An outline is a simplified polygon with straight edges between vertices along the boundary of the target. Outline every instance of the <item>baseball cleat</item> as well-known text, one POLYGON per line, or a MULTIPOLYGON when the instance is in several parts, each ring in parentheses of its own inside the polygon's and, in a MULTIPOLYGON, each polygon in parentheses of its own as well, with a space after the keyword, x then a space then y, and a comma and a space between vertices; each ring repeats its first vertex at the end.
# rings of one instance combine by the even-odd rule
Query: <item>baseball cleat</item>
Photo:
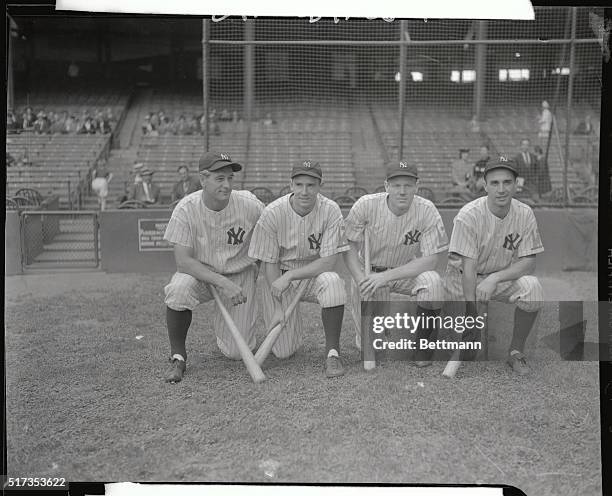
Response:
POLYGON ((512 368, 512 370, 520 375, 525 375, 529 373, 530 369, 527 364, 525 354, 518 352, 510 355, 506 363, 512 368))
POLYGON ((176 359, 170 359, 171 365, 167 375, 164 382, 175 383, 180 382, 182 379, 186 369, 186 365, 185 361, 180 360, 176 359))
POLYGON ((345 374, 345 370, 340 357, 335 356, 331 356, 326 359, 326 377, 330 378, 337 377, 341 376, 345 374))

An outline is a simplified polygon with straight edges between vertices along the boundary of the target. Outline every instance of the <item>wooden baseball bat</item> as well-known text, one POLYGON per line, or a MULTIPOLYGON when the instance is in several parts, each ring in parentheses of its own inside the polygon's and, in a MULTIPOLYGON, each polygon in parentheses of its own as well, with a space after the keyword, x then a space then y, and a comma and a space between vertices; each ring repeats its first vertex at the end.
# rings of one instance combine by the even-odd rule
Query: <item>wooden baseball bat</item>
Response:
MULTIPOLYGON (((367 319, 365 323, 362 317, 361 333, 361 338, 363 358, 363 365, 365 370, 372 370, 376 367, 375 352, 372 346, 369 325, 370 319, 367 319)), ((364 230, 364 260, 365 264, 364 271, 367 278, 371 273, 371 262, 370 245, 367 227, 364 230)), ((372 313, 373 305, 370 301, 362 301, 362 316, 365 314, 368 315, 372 313), (364 306, 368 309, 364 313, 364 306)))
MULTIPOLYGON (((454 350, 454 351, 445 368, 442 375, 449 378, 454 378, 463 361, 460 360, 461 350, 454 350)), ((479 302, 478 315, 485 315, 485 326, 483 330, 484 339, 483 350, 485 360, 488 360, 488 302, 479 302)))
MULTIPOLYGON (((268 333, 255 355, 255 359, 259 366, 261 366, 271 351, 283 328, 283 322, 280 322, 273 327, 268 333)), ((298 288, 296 295, 287 308, 284 314, 284 322, 288 319, 298 304, 305 292, 309 281, 307 280, 302 280, 298 288)))
POLYGON ((241 357, 252 379, 256 384, 265 380, 265 375, 256 361, 251 351, 226 308, 222 302, 220 297, 215 287, 211 284, 209 285, 211 292, 234 339, 238 348, 241 357))

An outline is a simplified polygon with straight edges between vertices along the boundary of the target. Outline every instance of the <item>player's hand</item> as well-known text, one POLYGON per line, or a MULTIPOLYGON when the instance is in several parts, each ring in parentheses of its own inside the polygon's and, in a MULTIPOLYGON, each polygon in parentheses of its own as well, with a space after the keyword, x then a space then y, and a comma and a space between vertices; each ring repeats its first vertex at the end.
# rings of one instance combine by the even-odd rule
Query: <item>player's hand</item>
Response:
POLYGON ((477 285, 476 290, 476 297, 477 301, 489 301, 494 293, 497 286, 497 282, 490 277, 492 276, 488 276, 477 285))
POLYGON ((233 305, 235 306, 247 302, 247 297, 243 293, 241 287, 230 280, 226 279, 220 287, 223 292, 227 297, 231 299, 233 305))
POLYGON ((360 292, 366 297, 371 296, 375 293, 375 291, 387 284, 387 282, 384 276, 384 273, 374 273, 365 277, 359 284, 360 288, 360 292))
POLYGON ((280 277, 273 282, 271 286, 271 290, 272 296, 280 300, 282 297, 282 293, 290 286, 291 282, 287 276, 287 273, 286 273, 280 277))

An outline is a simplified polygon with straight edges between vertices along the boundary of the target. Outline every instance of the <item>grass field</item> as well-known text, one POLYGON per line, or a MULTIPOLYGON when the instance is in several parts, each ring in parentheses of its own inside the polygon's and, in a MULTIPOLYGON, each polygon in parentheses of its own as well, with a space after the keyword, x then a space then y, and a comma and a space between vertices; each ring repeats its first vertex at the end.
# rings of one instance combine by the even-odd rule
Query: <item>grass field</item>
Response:
MULTIPOLYGON (((420 371, 403 362, 387 362, 370 374, 362 370, 348 314, 345 319, 342 347, 349 366, 345 377, 331 381, 323 376, 323 335, 317 306, 304 303, 308 331, 303 348, 289 360, 268 359, 264 368, 268 381, 254 386, 241 363, 225 359, 216 348, 208 314, 215 308, 213 302, 197 307, 188 339, 189 365, 184 382, 172 386, 163 382, 168 350, 162 288, 169 275, 111 275, 100 273, 17 276, 6 279, 6 351, 8 470, 10 476, 61 476, 71 480, 136 481, 246 481, 442 483, 501 483, 515 485, 530 495, 601 495, 598 362, 564 362, 534 338, 528 354, 533 374, 524 378, 514 376, 502 361, 464 365, 455 381, 441 377, 444 362, 420 371)), ((548 298, 596 300, 595 273, 575 273, 542 278, 548 298)), ((557 314, 550 305, 540 316, 538 336, 558 331, 557 314)), ((500 331, 492 352, 503 350, 507 333, 500 331)), ((595 341, 596 322, 590 319, 588 334, 595 341)))

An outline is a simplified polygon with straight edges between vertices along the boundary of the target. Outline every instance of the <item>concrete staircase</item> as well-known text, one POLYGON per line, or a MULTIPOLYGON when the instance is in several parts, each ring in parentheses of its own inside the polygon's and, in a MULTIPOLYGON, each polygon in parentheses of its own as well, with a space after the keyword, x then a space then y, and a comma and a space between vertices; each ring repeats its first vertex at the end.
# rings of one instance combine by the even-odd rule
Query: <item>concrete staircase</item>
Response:
POLYGON ((63 216, 59 221, 59 233, 47 244, 43 245, 43 250, 27 268, 32 270, 43 269, 88 268, 95 268, 99 265, 96 250, 99 255, 99 239, 97 248, 95 247, 94 236, 94 220, 92 216, 78 215, 72 216, 68 214, 63 216))

